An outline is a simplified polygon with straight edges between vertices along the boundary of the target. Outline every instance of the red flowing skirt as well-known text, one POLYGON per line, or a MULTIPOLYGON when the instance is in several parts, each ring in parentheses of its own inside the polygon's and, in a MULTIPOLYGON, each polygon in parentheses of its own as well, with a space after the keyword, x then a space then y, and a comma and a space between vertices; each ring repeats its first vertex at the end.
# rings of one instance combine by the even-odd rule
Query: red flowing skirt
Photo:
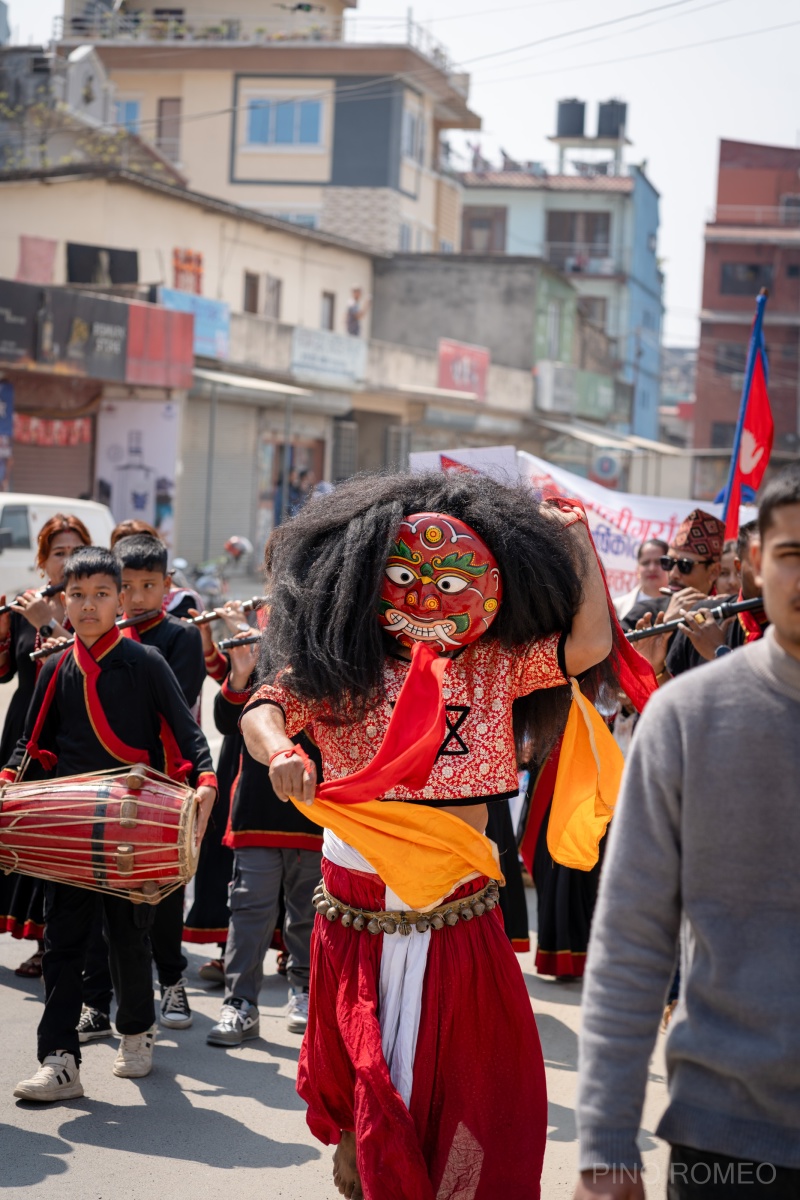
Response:
MULTIPOLYGON (((356 932, 317 915, 312 939, 309 1023, 299 1060, 298 1091, 308 1105, 307 1121, 313 1134, 325 1144, 339 1143, 341 1130, 355 1130, 358 1167, 366 1200, 538 1200, 547 1126, 547 1107, 544 1065, 529 996, 498 907, 488 914, 430 934, 410 1108, 406 1107, 391 1080, 382 1050, 378 1006, 382 936, 356 932)), ((339 868, 323 858, 323 875, 330 894, 352 905, 374 911, 384 908, 384 885, 377 876, 339 868)), ((449 899, 459 899, 485 886, 486 879, 476 879, 454 891, 449 899)))

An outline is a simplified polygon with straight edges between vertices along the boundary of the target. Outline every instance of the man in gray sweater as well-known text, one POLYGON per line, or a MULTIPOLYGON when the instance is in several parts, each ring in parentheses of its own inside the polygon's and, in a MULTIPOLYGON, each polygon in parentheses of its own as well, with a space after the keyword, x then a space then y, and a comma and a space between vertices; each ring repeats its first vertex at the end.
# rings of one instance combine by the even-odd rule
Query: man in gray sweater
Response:
POLYGON ((680 926, 684 922, 683 990, 666 1042, 670 1103, 656 1132, 672 1145, 668 1200, 796 1200, 800 1195, 800 468, 792 468, 767 485, 759 509, 760 542, 752 549, 772 627, 765 637, 673 682, 650 700, 635 736, 610 837, 588 956, 581 1040, 578 1112, 581 1175, 574 1200, 641 1200, 645 1196, 636 1141, 652 1049, 675 962, 680 926))

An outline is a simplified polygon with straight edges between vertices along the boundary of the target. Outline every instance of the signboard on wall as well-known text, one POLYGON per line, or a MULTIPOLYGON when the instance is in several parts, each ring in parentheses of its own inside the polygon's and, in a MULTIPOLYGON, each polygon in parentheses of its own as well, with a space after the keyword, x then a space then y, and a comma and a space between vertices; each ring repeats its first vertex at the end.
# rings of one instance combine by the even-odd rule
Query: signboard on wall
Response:
POLYGON ((448 339, 439 339, 438 348, 438 387, 447 390, 474 393, 479 400, 486 400, 488 385, 488 375, 491 359, 489 348, 462 343, 448 339))
POLYGON ((230 307, 227 303, 201 296, 176 288, 159 287, 159 302, 167 309, 192 314, 194 318, 193 351, 195 355, 223 360, 229 359, 230 350, 230 307))
POLYGON ((359 337, 338 334, 327 330, 310 329, 298 326, 292 331, 291 370, 297 381, 325 387, 351 388, 356 386, 366 378, 367 354, 367 343, 359 337))
POLYGON ((138 400, 103 401, 97 416, 95 498, 109 506, 116 521, 135 518, 153 525, 166 543, 171 546, 174 523, 174 505, 179 444, 179 406, 172 402, 163 403, 138 400))
POLYGON ((191 387, 193 363, 192 318, 187 314, 169 311, 157 305, 129 302, 65 288, 49 288, 0 279, 0 362, 22 369, 115 382, 186 388, 191 387))

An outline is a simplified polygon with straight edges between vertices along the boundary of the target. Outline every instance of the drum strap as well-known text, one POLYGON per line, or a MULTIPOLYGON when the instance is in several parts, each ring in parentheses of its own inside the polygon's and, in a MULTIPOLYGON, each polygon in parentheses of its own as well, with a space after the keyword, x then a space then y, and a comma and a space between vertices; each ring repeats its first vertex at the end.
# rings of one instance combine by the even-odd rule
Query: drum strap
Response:
MULTIPOLYGON (((38 761, 45 770, 51 770, 57 765, 57 755, 51 751, 40 748, 38 744, 47 716, 55 695, 58 674, 62 665, 70 653, 67 649, 62 654, 59 659, 48 684, 43 701, 36 719, 32 735, 26 746, 27 755, 38 761)), ((17 779, 21 780, 21 773, 18 773, 17 779)))

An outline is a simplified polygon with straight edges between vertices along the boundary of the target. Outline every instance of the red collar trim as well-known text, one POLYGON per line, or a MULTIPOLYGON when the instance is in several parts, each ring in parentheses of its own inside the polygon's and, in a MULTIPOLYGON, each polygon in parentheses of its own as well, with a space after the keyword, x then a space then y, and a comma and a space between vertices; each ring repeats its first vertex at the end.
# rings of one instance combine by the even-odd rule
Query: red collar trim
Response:
POLYGON ((122 638, 120 631, 116 625, 110 630, 101 636, 91 647, 87 647, 76 634, 75 654, 77 660, 77 644, 80 643, 84 651, 90 655, 94 660, 99 662, 103 657, 113 649, 122 638))

